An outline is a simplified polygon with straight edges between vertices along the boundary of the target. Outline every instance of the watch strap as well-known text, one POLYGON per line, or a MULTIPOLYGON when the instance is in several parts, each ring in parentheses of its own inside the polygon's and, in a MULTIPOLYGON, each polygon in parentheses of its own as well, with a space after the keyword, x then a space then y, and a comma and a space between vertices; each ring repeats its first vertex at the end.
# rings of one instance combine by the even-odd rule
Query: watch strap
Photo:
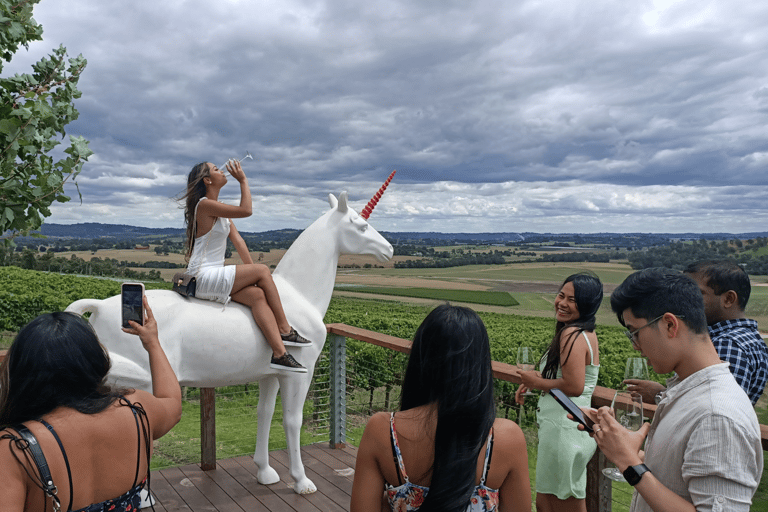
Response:
POLYGON ((630 466, 622 473, 627 482, 632 486, 636 485, 641 481, 642 475, 646 472, 650 472, 650 469, 644 464, 638 464, 640 465, 630 466))

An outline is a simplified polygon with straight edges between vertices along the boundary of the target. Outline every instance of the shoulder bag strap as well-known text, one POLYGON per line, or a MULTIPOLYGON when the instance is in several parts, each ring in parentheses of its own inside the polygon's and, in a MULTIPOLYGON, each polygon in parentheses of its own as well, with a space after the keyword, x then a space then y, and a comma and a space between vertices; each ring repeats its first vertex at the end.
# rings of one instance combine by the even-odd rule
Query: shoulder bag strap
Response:
POLYGON ((18 424, 11 427, 18 432, 21 438, 25 441, 34 461, 39 473, 43 490, 47 496, 51 497, 53 501, 53 510, 56 512, 60 510, 60 501, 56 495, 58 491, 57 488, 53 482, 49 467, 44 455, 35 436, 27 427, 22 424, 18 424))

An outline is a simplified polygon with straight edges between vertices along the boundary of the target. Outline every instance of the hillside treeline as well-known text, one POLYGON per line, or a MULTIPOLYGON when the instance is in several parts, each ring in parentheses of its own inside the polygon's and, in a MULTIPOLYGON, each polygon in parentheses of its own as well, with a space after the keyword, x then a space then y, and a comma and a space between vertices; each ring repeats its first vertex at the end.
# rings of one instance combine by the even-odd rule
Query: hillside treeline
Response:
POLYGON ((691 242, 675 242, 665 246, 653 247, 640 251, 629 253, 628 257, 631 267, 636 270, 653 267, 664 267, 682 270, 695 261, 729 259, 738 262, 750 275, 768 275, 768 253, 760 250, 768 246, 768 237, 747 240, 715 241, 699 240, 691 242))
POLYGON ((493 252, 464 254, 447 258, 434 258, 419 260, 409 260, 394 263, 394 268, 442 268, 471 265, 484 265, 503 264, 506 262, 504 256, 497 251, 493 252))
POLYGON ((162 280, 159 270, 137 271, 129 267, 158 268, 178 268, 179 265, 166 262, 148 262, 139 264, 135 262, 119 261, 117 259, 93 257, 88 261, 73 255, 69 258, 58 256, 53 252, 38 253, 28 248, 24 249, 20 252, 11 250, 12 248, 0 245, 0 267, 17 267, 28 270, 34 270, 67 274, 74 274, 142 280, 158 281, 162 280))

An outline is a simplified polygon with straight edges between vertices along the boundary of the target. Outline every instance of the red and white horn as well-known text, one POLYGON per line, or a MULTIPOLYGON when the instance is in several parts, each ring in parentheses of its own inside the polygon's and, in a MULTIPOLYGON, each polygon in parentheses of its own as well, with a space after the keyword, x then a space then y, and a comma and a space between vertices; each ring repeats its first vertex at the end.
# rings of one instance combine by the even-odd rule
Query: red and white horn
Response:
POLYGON ((396 172, 394 169, 392 172, 379 190, 372 198, 367 204, 361 212, 360 216, 367 220, 376 205, 386 189, 396 172))

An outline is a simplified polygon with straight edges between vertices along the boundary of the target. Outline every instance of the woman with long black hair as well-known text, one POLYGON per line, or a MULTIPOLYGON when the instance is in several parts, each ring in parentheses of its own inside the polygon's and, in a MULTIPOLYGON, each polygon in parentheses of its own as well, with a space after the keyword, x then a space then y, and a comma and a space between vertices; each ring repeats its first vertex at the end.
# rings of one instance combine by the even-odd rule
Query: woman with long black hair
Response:
POLYGON ((445 304, 434 309, 416 331, 402 387, 401 407, 398 412, 380 412, 370 418, 359 447, 351 501, 351 512, 369 512, 373 510, 462 512, 469 511, 531 511, 531 498, 526 443, 521 429, 512 421, 496 418, 489 341, 486 329, 478 315, 470 309, 445 304))
POLYGON ((179 384, 159 341, 157 325, 148 303, 144 297, 145 319, 143 326, 132 321, 125 332, 138 335, 147 353, 152 379, 152 393, 140 390, 114 389, 106 384, 107 374, 111 366, 109 355, 89 323, 79 316, 64 311, 40 315, 20 330, 0 368, 0 466, 3 476, 0 480, 0 510, 32 512, 57 510, 126 512, 139 509, 142 492, 148 484, 152 441, 164 435, 180 420, 182 410, 179 384), (33 446, 39 446, 47 464, 40 470, 34 459, 33 446), (50 478, 43 478, 46 466, 50 472, 50 478))
POLYGON ((560 389, 580 407, 590 407, 592 394, 596 385, 599 371, 599 354, 598 341, 594 331, 596 321, 595 316, 602 302, 604 288, 598 277, 590 273, 580 273, 566 277, 555 300, 555 334, 546 353, 542 357, 539 371, 520 372, 522 383, 516 393, 516 401, 521 404, 525 401, 523 394, 529 389, 544 390, 538 404, 537 421, 539 425, 536 479, 536 505, 539 512, 586 511, 586 465, 596 450, 596 443, 588 434, 577 429, 577 424, 568 419, 562 407, 546 392, 554 388, 560 389))

